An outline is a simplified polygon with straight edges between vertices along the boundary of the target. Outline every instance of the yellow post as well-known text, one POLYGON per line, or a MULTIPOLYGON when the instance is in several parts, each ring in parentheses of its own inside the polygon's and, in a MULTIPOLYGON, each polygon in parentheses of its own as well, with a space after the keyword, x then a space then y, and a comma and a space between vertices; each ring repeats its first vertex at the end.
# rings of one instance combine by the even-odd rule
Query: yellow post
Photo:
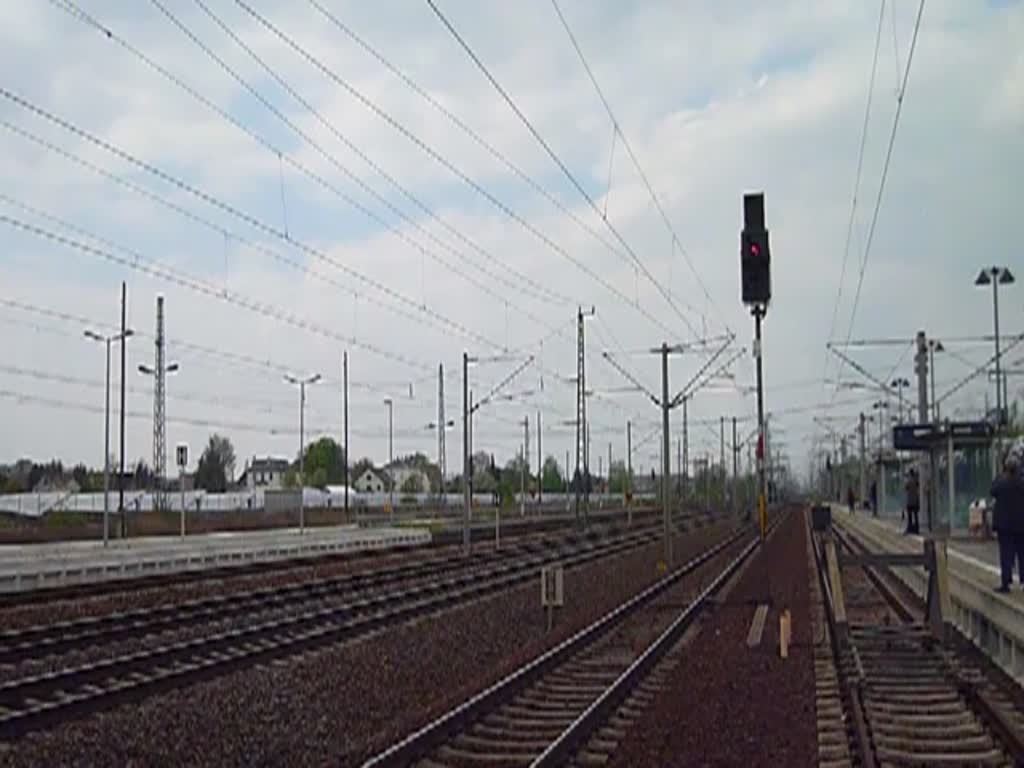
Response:
POLYGON ((784 659, 788 658, 788 650, 791 640, 791 617, 790 612, 787 608, 780 616, 780 656, 784 659))
POLYGON ((759 494, 758 501, 758 516, 760 531, 760 535, 762 540, 765 538, 767 530, 767 509, 766 500, 763 492, 759 494))

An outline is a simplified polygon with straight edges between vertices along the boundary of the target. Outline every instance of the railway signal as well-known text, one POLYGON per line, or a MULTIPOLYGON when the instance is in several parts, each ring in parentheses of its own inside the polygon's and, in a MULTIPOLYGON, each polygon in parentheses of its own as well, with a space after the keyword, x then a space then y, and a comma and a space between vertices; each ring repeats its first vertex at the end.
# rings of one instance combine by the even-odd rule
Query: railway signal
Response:
POLYGON ((763 540, 766 532, 767 516, 766 481, 764 447, 764 416, 761 324, 771 298, 770 255, 768 231, 765 226, 763 193, 744 194, 743 203, 744 221, 740 236, 741 278, 741 301, 750 307, 755 323, 754 355, 756 359, 758 424, 758 517, 763 540))

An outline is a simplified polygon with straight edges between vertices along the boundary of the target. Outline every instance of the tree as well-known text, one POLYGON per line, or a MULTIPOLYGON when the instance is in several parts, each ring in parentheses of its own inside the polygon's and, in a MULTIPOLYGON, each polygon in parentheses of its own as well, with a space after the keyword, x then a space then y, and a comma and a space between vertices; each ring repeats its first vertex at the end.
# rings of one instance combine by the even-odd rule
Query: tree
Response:
POLYGON ((492 459, 486 452, 478 452, 472 455, 471 460, 472 481, 474 492, 494 492, 497 487, 497 481, 496 474, 492 469, 493 464, 492 459))
POLYGON ((343 482, 346 457, 344 450, 340 444, 330 437, 321 438, 307 446, 304 459, 304 469, 312 485, 319 487, 343 482), (322 469, 322 474, 316 474, 322 469))
POLYGON ((545 458, 542 470, 542 487, 543 491, 549 493, 556 492, 560 492, 564 490, 564 478, 557 461, 553 456, 550 455, 545 458))
POLYGON ((79 462, 72 470, 72 477, 79 489, 83 491, 88 490, 90 477, 89 471, 85 465, 79 462))
POLYGON ((608 490, 612 493, 624 493, 627 486, 627 470, 624 460, 614 460, 611 465, 609 472, 608 484, 609 486, 608 490))
POLYGON ((310 474, 307 470, 307 474, 309 477, 309 485, 314 487, 323 489, 329 484, 327 470, 323 467, 318 467, 310 474))
POLYGON ((282 487, 286 489, 296 489, 300 487, 297 470, 293 468, 289 468, 284 474, 282 478, 282 487))
POLYGON ((400 492, 404 494, 417 494, 423 492, 423 487, 422 476, 419 474, 410 474, 401 486, 400 492))
POLYGON ((139 458, 132 470, 133 486, 137 489, 145 489, 152 488, 155 483, 155 474, 143 458, 139 458))
POLYGON ((211 437, 199 460, 195 478, 196 486, 204 489, 209 492, 223 492, 227 490, 228 483, 232 477, 235 464, 235 454, 233 446, 229 438, 221 436, 215 433, 211 437))

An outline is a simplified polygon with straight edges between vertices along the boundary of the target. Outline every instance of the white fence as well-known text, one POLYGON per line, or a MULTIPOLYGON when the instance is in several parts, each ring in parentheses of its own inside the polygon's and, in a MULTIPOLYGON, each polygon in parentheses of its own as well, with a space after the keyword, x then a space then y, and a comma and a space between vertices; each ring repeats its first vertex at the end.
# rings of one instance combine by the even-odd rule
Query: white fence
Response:
MULTIPOLYGON (((103 493, 81 493, 49 492, 0 495, 0 512, 32 517, 39 517, 51 511, 61 511, 87 513, 103 513, 103 493)), ((187 491, 184 495, 184 503, 187 511, 262 511, 264 507, 263 489, 240 492, 210 493, 203 491, 187 491)), ((442 498, 435 494, 396 494, 392 497, 396 507, 414 506, 435 508, 439 506, 454 508, 463 505, 463 494, 449 493, 442 498)), ((305 507, 344 507, 344 492, 330 493, 316 489, 307 488, 302 492, 305 507)), ((153 493, 148 491, 124 491, 124 507, 130 512, 148 511, 155 508, 153 493)), ((349 492, 349 502, 351 507, 384 508, 392 498, 387 493, 369 494, 349 492)), ((590 494, 591 507, 599 508, 622 504, 622 497, 618 494, 590 494)), ((546 494, 542 495, 545 505, 570 505, 575 497, 571 494, 546 494)), ((174 490, 166 493, 168 509, 180 512, 183 496, 174 490)), ((494 501, 491 493, 475 493, 474 505, 489 506, 494 501)), ((110 509, 116 511, 119 503, 118 492, 113 489, 110 493, 110 509)), ((651 495, 636 495, 635 501, 652 501, 655 497, 651 495)), ((527 507, 536 506, 536 499, 527 497, 527 507)))

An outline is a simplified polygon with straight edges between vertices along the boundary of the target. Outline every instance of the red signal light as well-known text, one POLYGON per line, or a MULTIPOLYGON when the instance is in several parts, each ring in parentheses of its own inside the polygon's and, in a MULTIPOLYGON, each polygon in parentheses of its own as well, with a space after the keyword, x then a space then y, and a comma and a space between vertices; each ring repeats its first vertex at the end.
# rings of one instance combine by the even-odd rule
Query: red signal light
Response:
POLYGON ((758 258, 761 254, 761 249, 757 243, 751 243, 750 250, 751 255, 758 258))

